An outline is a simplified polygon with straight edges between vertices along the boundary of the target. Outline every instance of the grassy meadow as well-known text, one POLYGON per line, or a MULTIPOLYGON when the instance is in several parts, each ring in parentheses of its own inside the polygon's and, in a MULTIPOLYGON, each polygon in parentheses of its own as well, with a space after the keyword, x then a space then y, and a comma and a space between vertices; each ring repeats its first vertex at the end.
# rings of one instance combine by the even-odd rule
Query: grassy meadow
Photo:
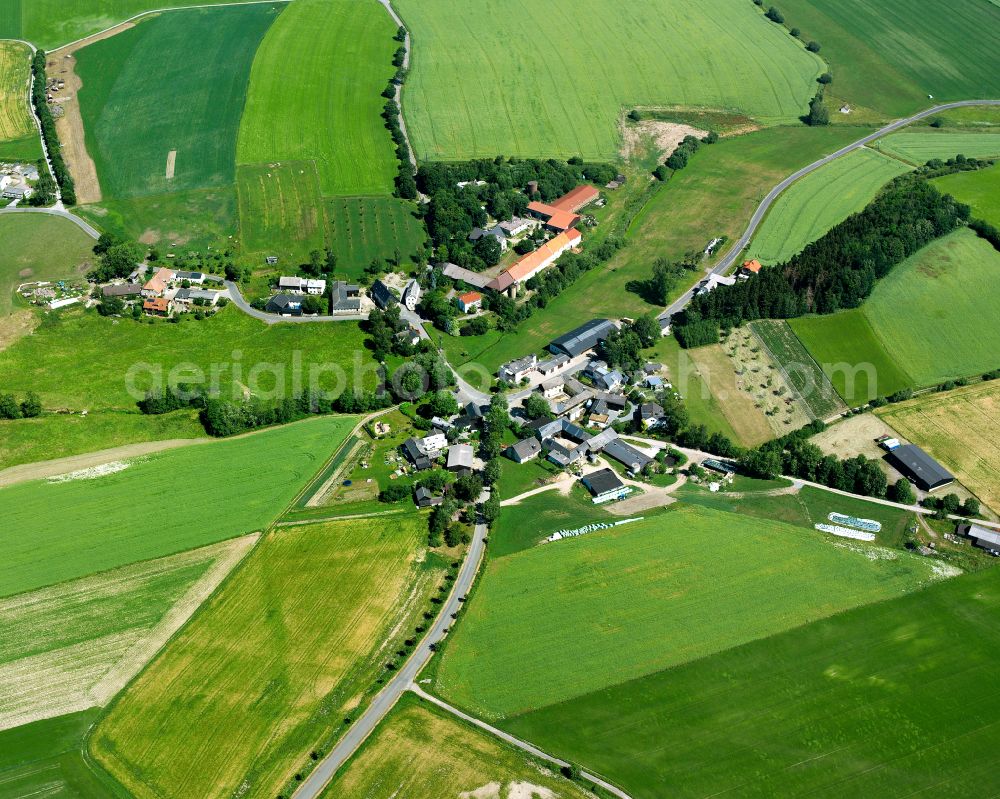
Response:
POLYGON ((800 27, 803 41, 816 40, 822 45, 820 55, 827 61, 835 78, 829 92, 853 105, 875 109, 887 118, 903 117, 933 104, 954 100, 1000 97, 1000 54, 994 34, 1000 24, 1000 7, 981 0, 958 0, 945 6, 929 0, 788 0, 779 5, 789 27, 800 27))
MULTIPOLYGON (((30 63, 31 53, 26 46, 18 42, 0 41, 0 160, 17 158, 35 161, 42 156, 38 132, 29 108, 30 63)), ((0 19, 0 37, 2 37, 3 23, 0 19)))
POLYGON ((973 217, 982 219, 1000 228, 1000 164, 988 168, 970 172, 961 172, 937 178, 933 182, 941 192, 950 194, 960 201, 971 206, 973 217))
POLYGON ((356 363, 367 372, 359 376, 358 385, 373 387, 372 359, 363 345, 363 334, 356 323, 267 325, 232 307, 200 322, 188 318, 178 324, 158 321, 152 324, 125 319, 117 320, 82 311, 47 315, 32 336, 24 337, 0 354, 0 383, 6 390, 21 393, 32 390, 38 393, 46 408, 135 410, 136 398, 129 393, 130 373, 140 396, 156 382, 201 380, 202 385, 211 386, 214 377, 222 397, 242 397, 246 388, 259 395, 274 391, 283 397, 291 394, 298 374, 303 390, 309 386, 311 373, 326 391, 344 387, 333 372, 341 368, 353 384, 356 363), (300 357, 301 371, 295 364, 300 357))
POLYGON ((21 38, 21 0, 0 0, 0 38, 9 39, 21 38))
POLYGON ((605 689, 507 721, 503 726, 546 750, 584 764, 617 783, 637 799, 731 795, 755 799, 767 797, 980 796, 995 793, 999 784, 992 757, 972 757, 972 753, 994 751, 1000 742, 1000 697, 987 687, 1000 653, 1000 571, 990 570, 953 579, 903 597, 857 609, 674 668, 605 689))
POLYGON ((961 154, 967 157, 987 158, 1000 155, 1000 134, 989 132, 976 132, 934 131, 923 129, 908 129, 883 138, 874 145, 878 150, 916 165, 921 165, 934 158, 945 160, 961 154))
POLYGON ((741 111, 769 121, 793 121, 803 112, 825 65, 751 4, 709 0, 693 5, 673 0, 649 0, 613 5, 597 0, 562 0, 542 6, 522 0, 499 7, 485 0, 405 0, 398 5, 416 43, 403 103, 419 160, 457 160, 495 155, 612 158, 620 147, 617 123, 622 107, 678 105, 741 111), (517 25, 515 37, 497 14, 517 25))
POLYGON ((116 702, 90 739, 90 753, 138 799, 166 796, 230 797, 236 785, 247 799, 277 796, 309 761, 309 751, 326 746, 346 713, 352 710, 413 626, 445 571, 425 549, 426 522, 415 514, 404 521, 354 520, 283 529, 270 533, 194 619, 116 702))
POLYGON ((315 160, 324 195, 391 194, 397 167, 393 142, 380 116, 385 99, 380 95, 395 70, 390 61, 398 43, 392 40, 396 29, 387 13, 375 2, 358 3, 351 0, 297 0, 286 9, 265 38, 254 59, 246 108, 240 127, 237 157, 240 165, 315 160))
POLYGON ((878 410, 877 414, 908 439, 924 448, 949 469, 958 479, 992 509, 1000 511, 1000 453, 996 445, 1000 431, 1000 383, 988 382, 958 389, 947 393, 929 395, 878 410))
POLYGON ((507 718, 693 660, 852 608, 914 590, 934 579, 930 565, 914 555, 832 540, 823 534, 782 523, 691 506, 678 506, 675 510, 616 528, 544 545, 490 561, 461 624, 452 633, 437 672, 436 690, 451 701, 485 718, 507 718), (502 677, 517 672, 516 682, 502 677))
POLYGON ((0 557, 7 566, 0 578, 0 596, 11 595, 151 558, 160 557, 264 528, 277 517, 336 448, 355 422, 353 417, 332 416, 312 419, 238 438, 185 447, 115 463, 120 470, 102 475, 71 473, 64 479, 35 480, 0 489, 0 505, 6 521, 0 536, 0 557))
POLYGON ((583 799, 592 795, 575 784, 553 773, 548 765, 540 766, 520 751, 438 709, 407 693, 357 753, 337 775, 321 796, 325 799, 344 797, 363 797, 367 799, 439 799, 443 796, 524 796, 514 786, 535 786, 537 791, 532 796, 558 796, 567 799, 583 799), (498 792, 486 793, 495 784, 498 792))
POLYGON ((420 253, 427 237, 421 221, 415 217, 415 204, 393 197, 340 197, 326 200, 326 216, 329 245, 338 256, 337 272, 351 279, 358 278, 373 259, 394 259, 397 253, 402 256, 404 265, 409 263, 409 256, 420 253))
POLYGON ((748 248, 747 257, 757 259, 766 265, 784 262, 852 214, 862 210, 889 180, 909 170, 903 163, 865 148, 853 152, 805 176, 786 190, 769 212, 748 248))

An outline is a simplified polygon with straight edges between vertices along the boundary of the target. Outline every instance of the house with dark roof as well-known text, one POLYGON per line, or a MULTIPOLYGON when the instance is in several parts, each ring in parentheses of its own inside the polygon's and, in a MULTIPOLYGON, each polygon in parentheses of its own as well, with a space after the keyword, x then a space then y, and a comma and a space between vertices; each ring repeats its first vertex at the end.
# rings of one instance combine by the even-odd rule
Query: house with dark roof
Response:
POLYGON ((355 284, 350 284, 344 281, 333 281, 331 285, 331 312, 335 314, 338 313, 356 313, 360 311, 361 305, 361 300, 360 287, 355 284))
POLYGON ((404 441, 401 447, 404 454, 416 470, 425 470, 430 468, 432 464, 431 460, 425 453, 418 443, 417 439, 411 437, 404 441))
POLYGON ((581 481, 592 495, 592 502, 596 504, 623 499, 631 492, 631 488, 623 483, 613 470, 606 468, 584 476, 581 481))
POLYGON ((129 283, 124 284, 106 285, 102 287, 102 297, 108 297, 132 298, 141 296, 141 287, 137 284, 129 283))
POLYGON ((511 445, 506 449, 505 454, 509 458, 517 463, 524 463, 535 458, 541 453, 542 449, 541 444, 537 438, 526 438, 511 445))
POLYGON ((933 458, 918 446, 911 444, 906 444, 898 447, 890 451, 886 457, 889 462, 924 491, 932 491, 950 484, 955 480, 954 476, 945 469, 933 458))
POLYGON ((644 403, 636 407, 633 418, 635 422, 645 428, 655 426, 661 422, 665 415, 664 409, 658 403, 644 403))
POLYGON ((268 301, 265 307, 265 312, 286 316, 302 316, 302 301, 300 296, 287 294, 277 294, 268 301))
POLYGON ((505 382, 513 384, 519 383, 523 379, 535 371, 537 366, 537 357, 534 355, 529 355, 502 365, 498 371, 498 375, 499 379, 505 382))
POLYGON ((384 310, 393 304, 398 304, 399 300, 394 291, 381 280, 377 280, 373 282, 369 293, 372 299, 379 308, 384 310))
POLYGON ((443 496, 435 496, 430 490, 422 486, 416 489, 414 496, 415 501, 418 507, 423 508, 437 506, 443 504, 443 496))
POLYGON ((603 448, 603 454, 622 464, 633 473, 638 474, 648 465, 654 462, 654 459, 644 454, 634 447, 620 439, 616 438, 603 448))
POLYGON ((617 329, 615 323, 607 319, 593 319, 583 325, 553 340, 549 346, 549 351, 555 354, 563 353, 572 359, 594 348, 613 330, 617 329))
POLYGON ((506 251, 507 245, 506 233, 503 228, 499 224, 487 229, 483 229, 478 227, 474 227, 468 238, 469 241, 475 242, 483 238, 492 238, 496 240, 500 246, 502 251, 506 251))

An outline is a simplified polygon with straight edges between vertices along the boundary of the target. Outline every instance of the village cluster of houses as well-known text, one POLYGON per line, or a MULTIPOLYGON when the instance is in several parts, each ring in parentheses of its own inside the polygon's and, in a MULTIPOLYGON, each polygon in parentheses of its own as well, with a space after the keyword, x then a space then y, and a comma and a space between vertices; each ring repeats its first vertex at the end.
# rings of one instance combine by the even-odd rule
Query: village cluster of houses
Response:
POLYGON ((32 164, 10 163, 2 163, 0 167, 0 197, 10 200, 14 204, 22 200, 26 200, 32 196, 33 192, 32 184, 39 179, 38 167, 32 164))
POLYGON ((223 282, 222 278, 198 272, 158 268, 145 282, 141 282, 146 273, 145 268, 136 268, 126 281, 116 281, 101 287, 102 297, 107 298, 118 298, 127 303, 141 302, 143 313, 152 316, 167 317, 192 310, 195 306, 209 308, 216 306, 220 298, 226 296, 226 292, 220 289, 204 288, 204 286, 220 286, 223 282))
POLYGON ((269 299, 265 307, 267 312, 285 316, 301 316, 303 312, 303 300, 305 296, 322 297, 329 297, 330 314, 358 314, 362 311, 363 295, 361 286, 343 281, 328 281, 324 279, 303 278, 295 276, 281 276, 276 287, 277 293, 269 299))
MULTIPOLYGON (((474 449, 470 443, 449 443, 446 431, 454 428, 456 423, 436 418, 434 431, 421 438, 409 437, 401 446, 403 454, 416 471, 431 469, 436 463, 442 463, 447 470, 459 477, 471 474, 477 467, 474 449)), ((425 487, 419 487, 415 493, 414 499, 419 507, 429 507, 443 504, 443 495, 435 494, 425 487)), ((465 414, 464 430, 468 430, 476 419, 482 419, 483 408, 476 408, 476 417, 465 414)))

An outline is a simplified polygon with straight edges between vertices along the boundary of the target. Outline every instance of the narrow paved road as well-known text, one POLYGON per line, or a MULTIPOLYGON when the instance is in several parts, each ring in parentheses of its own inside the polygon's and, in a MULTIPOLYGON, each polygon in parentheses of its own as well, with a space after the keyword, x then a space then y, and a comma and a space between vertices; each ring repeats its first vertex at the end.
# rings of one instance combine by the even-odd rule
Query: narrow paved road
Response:
MULTIPOLYGON (((968 100, 937 105, 906 118, 895 121, 872 133, 814 162, 790 175, 774 186, 757 207, 744 233, 732 246, 725 255, 705 276, 713 274, 721 275, 735 263, 749 243, 771 206, 782 192, 800 178, 841 157, 901 128, 939 112, 960 107, 989 105, 993 106, 1000 105, 1000 100, 968 100)), ((658 318, 667 319, 684 308, 693 299, 695 287, 692 287, 660 314, 658 318)))
MULTIPOLYGON (((426 692, 414 683, 408 688, 420 697, 453 715, 481 729, 515 747, 527 752, 532 755, 553 764, 559 768, 570 766, 568 762, 548 754, 537 747, 483 721, 467 714, 442 700, 426 692)), ((630 795, 610 783, 596 776, 585 771, 580 771, 582 777, 621 799, 631 799, 630 795)))
POLYGON ((295 799, 317 799, 338 770, 353 754, 415 680, 432 655, 431 645, 441 640, 447 628, 453 623, 452 614, 458 613, 461 605, 459 599, 465 596, 472 586, 483 557, 488 529, 485 524, 477 524, 473 538, 450 595, 430 629, 402 668, 398 670, 364 712, 351 726, 330 752, 304 781, 294 795, 295 799))
POLYGON ((64 218, 76 225, 88 235, 95 240, 99 238, 100 233, 87 222, 65 209, 60 200, 56 206, 50 207, 22 207, 0 209, 0 214, 17 214, 22 213, 45 214, 64 218))
POLYGON ((362 321, 368 319, 368 313, 352 314, 305 316, 282 316, 258 310, 252 307, 245 299, 236 283, 226 280, 225 285, 234 304, 246 314, 267 324, 289 323, 322 323, 352 321, 362 321))

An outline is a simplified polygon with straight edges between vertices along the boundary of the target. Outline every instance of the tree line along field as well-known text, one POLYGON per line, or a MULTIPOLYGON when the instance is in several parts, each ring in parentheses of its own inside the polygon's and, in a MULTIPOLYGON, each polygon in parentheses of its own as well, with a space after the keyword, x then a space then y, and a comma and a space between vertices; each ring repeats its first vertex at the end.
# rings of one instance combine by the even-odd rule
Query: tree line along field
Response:
POLYGON ((282 387, 281 396, 290 396, 298 374, 303 390, 309 387, 310 373, 316 373, 321 389, 338 393, 346 386, 334 371, 340 368, 350 383, 370 390, 376 383, 372 359, 363 346, 363 335, 357 323, 267 325, 230 306, 213 317, 197 322, 143 324, 127 320, 111 320, 90 312, 73 311, 47 315, 32 335, 24 337, 0 353, 0 386, 17 394, 36 391, 47 409, 101 410, 112 409, 135 410, 136 402, 161 374, 164 383, 173 371, 176 380, 193 381, 195 372, 180 369, 190 367, 201 372, 206 386, 211 384, 214 369, 222 398, 242 398, 246 387, 260 394, 282 387), (127 377, 134 366, 138 398, 128 392, 127 377))
POLYGON ((1000 55, 995 32, 1000 25, 1000 7, 980 0, 958 0, 945 6, 929 0, 788 0, 779 5, 788 26, 800 27, 804 40, 814 39, 822 45, 821 56, 828 62, 835 79, 829 91, 852 104, 876 110, 887 118, 903 117, 933 104, 954 100, 1000 97, 1000 55))
POLYGON ((391 799, 404 796, 408 799, 439 799, 443 796, 481 796, 485 799, 524 797, 523 791, 532 785, 536 790, 530 796, 561 797, 568 799, 583 799, 592 795, 572 782, 552 772, 549 764, 540 765, 518 750, 408 694, 403 696, 388 716, 334 779, 322 795, 323 799, 343 797, 363 797, 367 799, 391 799))
POLYGON ((119 698, 90 738, 89 752, 137 799, 166 796, 230 797, 238 789, 242 797, 275 797, 309 761, 309 752, 324 746, 412 630, 445 572, 442 563, 425 551, 426 522, 415 514, 408 518, 353 520, 279 529, 269 533, 232 577, 143 674, 119 698))
POLYGON ((7 566, 0 578, 0 596, 8 596, 99 572, 217 542, 269 526, 330 455, 355 422, 353 417, 330 416, 312 419, 232 439, 179 448, 118 463, 121 470, 106 469, 103 476, 71 472, 67 479, 36 480, 0 489, 0 504, 6 520, 0 536, 0 557, 7 566))
POLYGON ((673 0, 646 0, 613 6, 598 0, 558 0, 543 7, 525 0, 500 6, 488 0, 403 1, 398 7, 415 40, 412 71, 404 92, 404 110, 419 160, 446 160, 496 156, 613 158, 618 150, 617 120, 623 106, 681 105, 741 111, 763 120, 792 121, 802 114, 825 65, 751 4, 710 0, 693 5, 673 0), (512 37, 501 19, 516 20, 518 35, 512 37))
MULTIPOLYGON (((30 50, 20 42, 0 41, 0 160, 36 160, 42 156, 38 130, 32 118, 28 103, 28 95, 30 80, 30 50)), ((3 22, 0 18, 0 37, 2 37, 3 22)))
POLYGON ((996 568, 952 579, 906 596, 840 614, 674 668, 573 699, 505 722, 503 727, 550 752, 586 764, 639 799, 669 795, 684 798, 730 794, 753 799, 768 797, 979 796, 995 793, 999 783, 993 758, 973 755, 996 750, 1000 737, 995 721, 1000 710, 1000 697, 987 687, 1000 653, 1000 584, 996 568))
POLYGON ((877 414, 909 440, 923 447, 950 470, 960 482, 976 494, 986 505, 995 510, 1000 508, 1000 454, 995 444, 1000 434, 1000 387, 994 381, 958 389, 947 393, 930 395, 880 409, 877 414))
POLYGON ((685 504, 673 510, 616 528, 536 547, 490 561, 461 624, 452 632, 437 671, 435 689, 450 701, 484 718, 507 718, 699 658, 857 606, 914 590, 935 579, 930 563, 904 552, 891 552, 853 542, 846 544, 817 532, 766 519, 755 519, 685 504), (516 682, 502 677, 517 672, 516 682))
POLYGON ((988 168, 969 172, 960 172, 938 178, 933 181, 940 191, 952 195, 958 200, 971 206, 973 218, 982 219, 1000 228, 1000 164, 988 168))
POLYGON ((397 31, 387 13, 374 2, 359 3, 352 0, 297 0, 288 6, 265 38, 254 59, 246 108, 240 126, 237 156, 239 165, 315 160, 323 195, 391 194, 397 167, 393 142, 380 116, 385 99, 380 95, 395 71, 390 60, 398 44, 392 38, 397 31))
POLYGON ((772 208, 754 237, 747 252, 747 258, 756 258, 766 265, 785 261, 852 214, 863 209, 881 188, 893 178, 908 171, 905 164, 863 147, 848 154, 802 178, 786 190, 772 208))
POLYGON ((948 159, 960 154, 970 158, 988 158, 1000 155, 1000 135, 993 133, 945 131, 932 131, 913 129, 892 134, 876 142, 875 147, 888 154, 917 165, 921 165, 932 159, 948 159))
POLYGON ((993 299, 1000 290, 1000 254, 970 230, 962 229, 935 241, 898 266, 882 280, 861 307, 827 316, 812 316, 789 320, 789 324, 816 361, 820 363, 845 401, 852 406, 906 387, 933 385, 951 378, 981 374, 997 367, 996 341, 1000 335, 1000 324, 993 310, 993 299), (848 372, 837 368, 838 363, 858 368, 870 363, 878 385, 869 386, 869 377, 859 372, 852 386, 848 372))

